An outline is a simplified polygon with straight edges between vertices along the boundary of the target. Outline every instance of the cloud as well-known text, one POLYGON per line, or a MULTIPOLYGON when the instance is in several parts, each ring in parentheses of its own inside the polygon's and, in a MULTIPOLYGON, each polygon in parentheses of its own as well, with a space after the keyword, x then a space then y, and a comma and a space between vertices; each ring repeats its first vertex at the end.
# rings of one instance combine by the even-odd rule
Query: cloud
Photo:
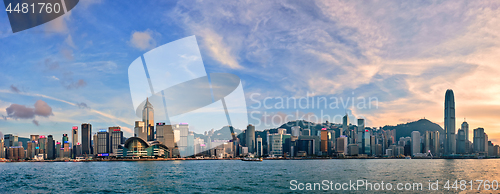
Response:
POLYGON ((66 43, 71 47, 74 49, 76 49, 76 47, 74 43, 71 35, 68 35, 66 39, 65 38, 65 43, 66 43))
POLYGON ((16 93, 20 93, 21 92, 20 89, 13 85, 10 86, 11 91, 15 92, 16 93))
POLYGON ((83 103, 78 103, 77 106, 82 109, 90 109, 90 108, 87 104, 82 102, 83 103))
POLYGON ((156 47, 156 42, 152 37, 154 32, 148 29, 142 32, 138 31, 134 31, 131 36, 129 43, 134 47, 141 50, 145 50, 150 49, 156 47))
POLYGON ((11 104, 7 109, 6 107, 7 117, 9 117, 15 119, 32 119, 35 117, 35 113, 34 108, 30 108, 23 105, 15 104, 11 104))
POLYGON ((35 120, 31 120, 33 121, 31 122, 37 126, 39 126, 39 121, 35 120))
MULTIPOLYGON (((71 105, 72 106, 78 107, 78 104, 61 99, 50 96, 45 95, 41 94, 31 93, 20 93, 21 95, 37 97, 40 97, 56 101, 71 105)), ((112 115, 113 114, 104 113, 104 112, 93 109, 89 111, 91 112, 109 119, 111 119, 115 121, 119 121, 127 125, 130 125, 130 121, 126 119, 112 115)), ((11 94, 14 92, 7 90, 1 90, 0 88, 0 93, 6 93, 11 94)), ((120 100, 124 100, 121 98, 117 98, 117 100, 112 101, 115 102, 120 100)), ((8 116, 2 116, 4 115, 1 116, 5 118, 3 119, 11 118, 8 116)), ((116 106, 114 107, 120 107, 123 105, 121 104, 116 106)))
POLYGON ((241 69, 242 67, 238 62, 232 52, 231 48, 224 44, 223 39, 222 37, 209 29, 205 29, 207 30, 203 30, 204 34, 203 38, 205 45, 211 53, 213 58, 222 64, 228 66, 229 68, 236 69, 241 69))
POLYGON ((35 107, 34 111, 35 115, 46 117, 53 115, 52 110, 52 108, 45 102, 41 100, 39 100, 35 103, 34 107, 35 107))
POLYGON ((102 2, 102 0, 81 0, 80 3, 81 6, 85 9, 86 9, 90 6, 96 4, 101 4, 102 2))
POLYGON ((60 79, 59 78, 55 76, 51 76, 50 78, 54 80, 59 81, 60 79))
POLYGON ((70 80, 64 81, 63 84, 66 89, 68 89, 68 90, 81 88, 86 86, 88 84, 82 79, 77 80, 79 81, 74 82, 70 80))
POLYGON ((24 106, 24 105, 15 104, 11 104, 10 106, 6 108, 7 116, 4 116, 3 115, 4 119, 10 118, 17 119, 33 119, 36 117, 34 116, 48 117, 53 115, 52 108, 45 102, 41 100, 39 100, 35 103, 34 108, 24 106))
POLYGON ((51 60, 53 59, 48 58, 44 60, 44 64, 46 69, 49 70, 55 70, 60 68, 58 67, 60 67, 58 62, 56 61, 51 60))
POLYGON ((58 33, 65 34, 69 33, 69 29, 67 25, 67 21, 68 23, 71 19, 71 15, 72 11, 69 11, 63 15, 51 21, 50 21, 43 25, 45 29, 45 32, 50 33, 58 33))
POLYGON ((68 49, 64 48, 60 50, 60 52, 63 56, 65 58, 69 60, 73 60, 74 59, 73 52, 71 49, 68 49))

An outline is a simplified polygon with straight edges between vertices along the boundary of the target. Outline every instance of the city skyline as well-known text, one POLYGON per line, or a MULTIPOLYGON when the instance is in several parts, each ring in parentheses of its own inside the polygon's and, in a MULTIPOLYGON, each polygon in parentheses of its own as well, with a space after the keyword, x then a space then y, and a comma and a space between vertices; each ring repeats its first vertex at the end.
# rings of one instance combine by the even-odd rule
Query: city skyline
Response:
MULTIPOLYGON (((0 122, 0 131, 5 134, 14 133, 27 137, 31 134, 53 134, 58 141, 60 134, 70 134, 71 127, 80 123, 92 123, 96 129, 120 125, 128 137, 132 136, 135 118, 126 78, 127 67, 134 58, 157 46, 192 35, 197 36, 207 72, 230 72, 239 76, 246 92, 248 110, 256 104, 249 96, 258 93, 257 100, 269 97, 303 97, 310 93, 317 97, 377 97, 379 101, 378 109, 344 109, 326 110, 331 115, 343 115, 348 111, 352 122, 363 116, 366 126, 394 125, 426 117, 444 127, 442 108, 443 90, 454 89, 457 127, 466 117, 471 129, 483 127, 493 142, 498 143, 500 136, 498 119, 499 89, 497 84, 499 39, 492 33, 499 29, 498 2, 443 2, 430 5, 418 3, 390 2, 383 5, 375 3, 340 2, 336 3, 318 1, 314 4, 270 2, 266 3, 234 3, 227 7, 207 3, 191 6, 183 2, 145 3, 142 8, 150 10, 162 10, 149 15, 139 14, 134 4, 113 2, 83 3, 64 16, 39 27, 14 34, 7 30, 9 22, 0 22, 2 44, 0 82, 0 115, 5 116, 0 122), (30 114, 8 115, 7 107, 18 110, 23 105, 30 114), (116 7, 120 13, 119 17, 105 11, 116 7), (250 19, 234 21, 233 17, 250 19), (342 4, 345 9, 339 9, 336 4, 342 4), (456 15, 457 10, 468 14, 456 15), (28 45, 27 47, 11 46, 19 44, 28 45), (211 10, 222 10, 215 14, 211 10), (280 18, 278 26, 275 18, 280 18), (29 109, 42 110, 30 112, 29 109)), ((291 114, 296 110, 271 108, 265 111, 273 115, 291 114)), ((301 114, 320 115, 320 109, 303 109, 301 114)), ((7 15, 1 14, 0 21, 7 21, 7 15)), ((266 126, 256 126, 256 130, 263 130, 266 126)), ((211 129, 195 129, 198 133, 211 129)), ((250 124, 256 123, 256 119, 250 119, 250 124)), ((469 130, 470 137, 474 130, 469 130)))

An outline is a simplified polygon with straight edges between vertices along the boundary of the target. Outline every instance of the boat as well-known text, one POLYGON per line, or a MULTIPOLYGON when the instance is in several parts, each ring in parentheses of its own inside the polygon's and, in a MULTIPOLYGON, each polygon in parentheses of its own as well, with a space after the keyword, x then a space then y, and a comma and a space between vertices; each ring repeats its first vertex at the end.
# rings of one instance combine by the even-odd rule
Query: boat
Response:
POLYGON ((261 158, 243 158, 242 161, 263 161, 263 159, 261 158))

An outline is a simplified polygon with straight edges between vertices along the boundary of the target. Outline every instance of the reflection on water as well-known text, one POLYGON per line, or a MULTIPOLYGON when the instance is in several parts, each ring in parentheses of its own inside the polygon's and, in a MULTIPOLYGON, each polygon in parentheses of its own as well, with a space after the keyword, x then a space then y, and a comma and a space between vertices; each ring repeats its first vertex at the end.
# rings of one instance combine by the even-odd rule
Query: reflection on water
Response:
MULTIPOLYGON (((268 160, 261 162, 249 162, 224 160, 216 161, 168 161, 116 162, 84 162, 0 163, 0 192, 15 193, 33 192, 42 193, 52 192, 56 193, 65 192, 121 192, 125 193, 136 192, 247 192, 251 193, 290 192, 290 181, 295 180, 299 182, 308 183, 320 182, 326 180, 337 182, 346 182, 360 180, 366 180, 370 182, 418 182, 423 183, 425 190, 429 181, 480 180, 500 180, 499 160, 495 159, 481 160, 445 160, 437 159, 427 160, 382 159, 378 160, 268 160)), ((441 189, 438 193, 446 192, 441 189)))

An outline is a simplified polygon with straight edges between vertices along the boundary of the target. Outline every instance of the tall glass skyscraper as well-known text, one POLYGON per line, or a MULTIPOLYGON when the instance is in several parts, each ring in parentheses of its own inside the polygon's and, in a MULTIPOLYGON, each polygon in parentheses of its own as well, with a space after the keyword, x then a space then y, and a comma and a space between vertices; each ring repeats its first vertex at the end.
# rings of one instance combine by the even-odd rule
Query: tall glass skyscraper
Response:
POLYGON ((255 153, 255 126, 251 125, 249 125, 247 126, 246 135, 246 142, 248 149, 248 153, 255 153))
POLYGON ((87 123, 83 123, 81 126, 82 138, 81 136, 82 142, 82 155, 86 156, 91 154, 91 141, 92 125, 87 123))
POLYGON ((363 136, 365 129, 364 119, 358 119, 358 122, 356 136, 356 144, 358 144, 359 151, 358 153, 362 154, 364 153, 363 146, 364 148, 363 141, 364 136, 363 136))
POLYGON ((344 132, 346 136, 347 134, 349 129, 348 128, 349 122, 349 118, 347 114, 346 112, 346 114, 343 118, 343 124, 339 134, 340 136, 344 135, 344 132))
POLYGON ((153 141, 154 139, 154 124, 155 126, 154 119, 154 110, 152 105, 149 101, 149 99, 147 99, 147 100, 144 107, 142 115, 143 121, 147 131, 147 141, 153 141))
POLYGON ((456 149, 455 128, 455 108, 454 95, 453 90, 449 89, 446 91, 445 98, 445 111, 444 120, 445 142, 445 146, 444 144, 445 151, 444 155, 454 154, 456 153, 456 149))

